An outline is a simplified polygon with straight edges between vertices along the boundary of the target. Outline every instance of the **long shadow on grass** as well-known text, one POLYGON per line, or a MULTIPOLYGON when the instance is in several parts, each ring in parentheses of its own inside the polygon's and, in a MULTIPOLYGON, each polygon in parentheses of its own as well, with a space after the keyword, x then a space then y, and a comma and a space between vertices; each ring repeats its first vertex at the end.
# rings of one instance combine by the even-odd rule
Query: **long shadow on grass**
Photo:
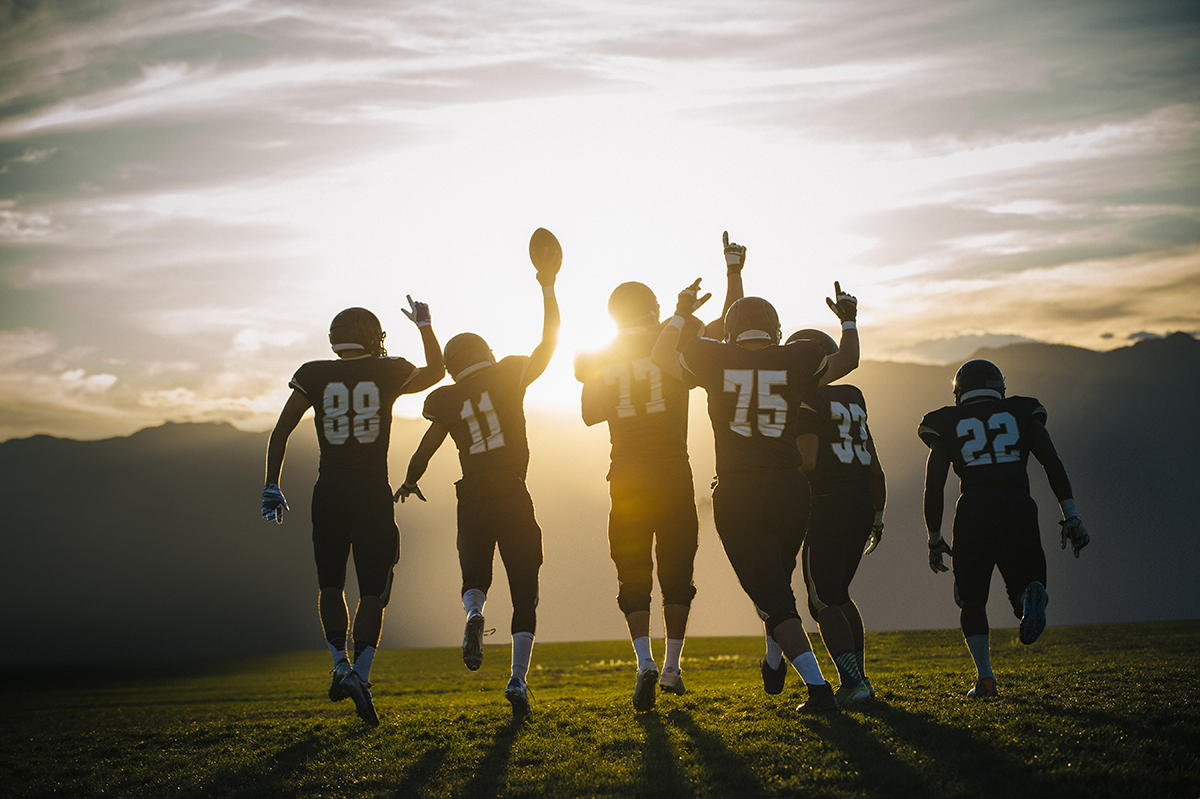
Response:
MULTIPOLYGON (((668 721, 691 739, 697 750, 697 758, 703 768, 709 792, 714 796, 748 798, 765 797, 769 795, 763 788, 757 774, 746 765, 741 755, 729 748, 720 736, 706 730, 697 724, 689 712, 676 708, 667 714, 668 721)), ((681 780, 682 791, 688 795, 695 794, 694 787, 681 780)))
POLYGON ((988 799, 1005 799, 1016 796, 1043 796, 1055 794, 1054 787, 1029 775, 1024 766, 989 743, 981 741, 964 728, 937 722, 878 700, 855 709, 854 715, 846 713, 831 717, 819 733, 830 743, 838 747, 846 759, 870 776, 870 784, 864 786, 864 795, 876 797, 905 796, 941 796, 945 789, 956 788, 956 792, 988 799), (890 728, 889 738, 897 742, 890 749, 915 750, 920 763, 929 763, 928 769, 908 767, 898 762, 892 751, 878 743, 879 733, 868 729, 854 716, 860 714, 890 728), (906 781, 893 783, 893 779, 906 781))
POLYGON ((514 719, 498 730, 490 748, 478 764, 472 777, 464 786, 457 796, 462 797, 494 797, 498 795, 504 783, 508 771, 513 745, 525 724, 523 720, 514 719))
POLYGON ((677 764, 678 759, 666 729, 657 713, 637 714, 635 719, 645 734, 645 745, 642 752, 642 778, 637 784, 636 797, 654 797, 658 796, 679 797, 694 795, 694 790, 687 778, 681 774, 677 764))

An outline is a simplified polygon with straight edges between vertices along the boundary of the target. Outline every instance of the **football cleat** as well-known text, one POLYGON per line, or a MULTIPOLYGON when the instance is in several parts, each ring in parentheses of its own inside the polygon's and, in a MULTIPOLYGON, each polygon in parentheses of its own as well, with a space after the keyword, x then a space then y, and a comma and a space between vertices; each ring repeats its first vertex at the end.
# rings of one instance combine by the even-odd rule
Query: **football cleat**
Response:
POLYGON ((346 699, 347 695, 342 688, 342 680, 352 671, 352 667, 348 660, 342 659, 336 663, 334 669, 330 672, 332 676, 332 680, 329 690, 329 697, 331 701, 336 702, 346 699))
POLYGON ((656 697, 656 684, 659 678, 658 669, 652 666, 639 670, 632 698, 632 703, 636 711, 645 712, 654 708, 656 697))
POLYGON ((967 697, 972 698, 986 698, 999 696, 994 677, 984 677, 978 679, 975 684, 967 693, 967 697))
POLYGON ((513 720, 522 721, 532 719, 532 713, 530 701, 530 692, 526 683, 516 677, 512 677, 505 688, 505 697, 512 707, 513 720))
POLYGON ((872 698, 872 692, 869 684, 865 679, 855 684, 843 684, 835 694, 838 706, 846 706, 867 701, 872 698))
POLYGON ((763 682, 764 692, 770 695, 779 695, 784 689, 788 672, 788 665, 786 661, 781 659, 780 665, 776 668, 772 669, 765 659, 760 662, 760 666, 763 682))
POLYGON ((374 706, 370 689, 372 685, 365 681, 356 673, 352 671, 341 680, 341 690, 354 701, 357 715, 370 726, 375 727, 379 726, 379 719, 374 706))
POLYGON ((873 685, 868 678, 864 675, 863 680, 869 690, 870 698, 874 699, 876 695, 876 692, 873 685))
POLYGON ((683 696, 686 692, 682 678, 681 670, 664 667, 659 682, 659 687, 664 693, 668 693, 683 696))
POLYGON ((1022 643, 1028 645, 1033 644, 1043 632, 1046 622, 1045 609, 1047 602, 1047 596, 1044 586, 1039 582, 1034 581, 1028 585, 1022 597, 1023 613, 1019 629, 1019 638, 1022 643))
POLYGON ((827 682, 820 685, 808 685, 809 700, 797 707, 797 711, 801 713, 814 713, 836 711, 839 704, 831 687, 827 682))
POLYGON ((482 614, 472 613, 467 619, 462 647, 462 655, 464 663, 469 670, 476 671, 481 667, 483 660, 483 650, 484 618, 482 614))

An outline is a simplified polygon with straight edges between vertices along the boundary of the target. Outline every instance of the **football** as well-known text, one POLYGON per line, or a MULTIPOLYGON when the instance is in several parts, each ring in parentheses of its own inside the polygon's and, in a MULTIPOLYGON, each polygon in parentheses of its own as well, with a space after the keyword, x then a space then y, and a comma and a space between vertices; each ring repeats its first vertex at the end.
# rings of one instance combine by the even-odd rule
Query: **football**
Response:
POLYGON ((562 251, 560 243, 551 232, 543 228, 538 228, 531 236, 529 247, 530 258, 536 270, 540 274, 556 275, 561 267, 562 259, 562 251))

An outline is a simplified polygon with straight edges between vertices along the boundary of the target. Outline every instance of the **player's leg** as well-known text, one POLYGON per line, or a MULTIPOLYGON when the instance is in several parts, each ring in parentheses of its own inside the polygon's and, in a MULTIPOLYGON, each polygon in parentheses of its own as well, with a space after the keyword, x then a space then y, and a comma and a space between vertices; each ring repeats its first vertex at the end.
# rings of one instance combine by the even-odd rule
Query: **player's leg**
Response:
POLYGON ((1041 544, 1036 503, 1025 491, 1012 491, 1007 498, 1010 509, 1008 515, 1010 525, 1007 534, 997 540, 997 565, 1005 584, 1007 594, 1016 616, 1020 619, 1019 638, 1023 644, 1033 644, 1045 629, 1048 598, 1046 591, 1047 573, 1046 557, 1041 544))
POLYGON ((960 624, 965 642, 976 668, 976 681, 967 696, 978 698, 996 695, 997 691, 990 656, 990 631, 986 610, 992 572, 995 564, 993 514, 995 509, 986 492, 975 490, 963 494, 957 503, 953 527, 953 554, 954 598, 960 609, 960 624))
POLYGON ((461 480, 457 487, 458 500, 457 513, 457 547, 462 578, 461 595, 466 619, 461 653, 464 664, 469 670, 476 671, 481 667, 483 660, 483 639, 485 631, 484 607, 493 576, 493 565, 496 543, 491 522, 490 503, 486 495, 482 495, 475 478, 461 480))
POLYGON ((511 673, 505 692, 506 699, 511 703, 514 719, 526 719, 531 716, 527 680, 535 637, 539 588, 539 572, 543 561, 542 532, 536 520, 533 505, 523 481, 517 480, 504 501, 496 503, 493 513, 499 528, 496 535, 498 547, 507 575, 513 606, 511 627, 512 643, 511 673))
POLYGON ((802 503, 794 498, 801 474, 782 471, 724 475, 713 492, 713 511, 719 537, 739 582, 765 620, 768 634, 778 642, 788 660, 808 686, 811 700, 800 707, 802 711, 837 709, 832 689, 824 679, 796 609, 795 599, 784 566, 780 542, 801 524, 802 503))
POLYGON ((654 523, 650 497, 645 488, 653 478, 642 470, 614 467, 610 472, 610 508, 608 532, 610 555, 616 569, 619 587, 617 602, 625 617, 637 663, 637 671, 632 701, 636 710, 645 711, 653 707, 659 671, 652 654, 650 631, 650 612, 653 572, 652 551, 654 523))
POLYGON ((698 518, 696 514, 692 473, 685 461, 673 468, 669 479, 658 485, 661 500, 658 504, 656 546, 659 584, 662 592, 666 647, 660 686, 666 692, 678 695, 685 694, 680 661, 685 642, 691 604, 696 592, 694 581, 694 562, 698 544, 698 518))
POLYGON ((328 694, 331 702, 346 699, 341 683, 351 669, 347 643, 349 619, 344 592, 346 568, 352 544, 338 515, 342 506, 332 480, 327 478, 319 481, 314 488, 312 501, 313 549, 319 587, 318 613, 323 632, 333 659, 332 678, 328 694))

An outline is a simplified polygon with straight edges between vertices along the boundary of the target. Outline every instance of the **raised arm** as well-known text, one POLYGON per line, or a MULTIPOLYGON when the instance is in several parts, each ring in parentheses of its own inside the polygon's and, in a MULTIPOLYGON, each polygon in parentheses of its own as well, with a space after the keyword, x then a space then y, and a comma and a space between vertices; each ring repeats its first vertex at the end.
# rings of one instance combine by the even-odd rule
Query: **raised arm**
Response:
POLYGON ((425 500, 418 487, 419 481, 427 469, 430 460, 444 441, 448 433, 448 429, 436 421, 431 423, 410 460, 404 482, 394 495, 394 499, 402 502, 409 496, 414 494, 423 501, 425 500))
POLYGON ((827 298, 827 304, 842 323, 842 331, 838 352, 828 357, 828 368, 820 380, 820 385, 826 385, 852 372, 859 365, 860 351, 859 336, 856 328, 857 300, 854 296, 842 291, 839 283, 835 281, 834 286, 836 299, 827 298))
POLYGON ((746 254, 746 247, 729 241, 727 230, 723 235, 724 254, 727 271, 727 288, 720 318, 709 323, 704 329, 704 335, 710 338, 724 339, 724 318, 730 306, 744 296, 744 291, 741 272, 744 266, 746 254))
POLYGON ((522 386, 526 387, 536 380, 546 369, 557 347, 559 330, 561 325, 561 317, 554 290, 555 275, 538 271, 537 276, 538 282, 542 285, 544 316, 542 340, 532 353, 522 380, 522 386))
POLYGON ((929 561, 930 567, 935 573, 949 570, 942 560, 943 554, 953 554, 951 548, 945 542, 940 531, 943 518, 943 492, 950 465, 950 459, 948 454, 940 443, 935 443, 931 448, 927 462, 924 492, 924 517, 928 533, 929 561))
POLYGON ((697 278, 692 284, 679 293, 675 314, 664 327, 655 343, 651 353, 651 360, 665 374, 682 382, 684 375, 680 359, 679 346, 685 325, 694 319, 694 311, 699 309, 711 297, 711 293, 698 297, 701 279, 697 278))
POLYGON ((432 328, 428 304, 414 301, 409 294, 406 298, 411 309, 400 309, 418 327, 423 343, 426 366, 418 369, 403 388, 402 393, 418 393, 435 385, 442 380, 445 375, 443 353, 432 328))

